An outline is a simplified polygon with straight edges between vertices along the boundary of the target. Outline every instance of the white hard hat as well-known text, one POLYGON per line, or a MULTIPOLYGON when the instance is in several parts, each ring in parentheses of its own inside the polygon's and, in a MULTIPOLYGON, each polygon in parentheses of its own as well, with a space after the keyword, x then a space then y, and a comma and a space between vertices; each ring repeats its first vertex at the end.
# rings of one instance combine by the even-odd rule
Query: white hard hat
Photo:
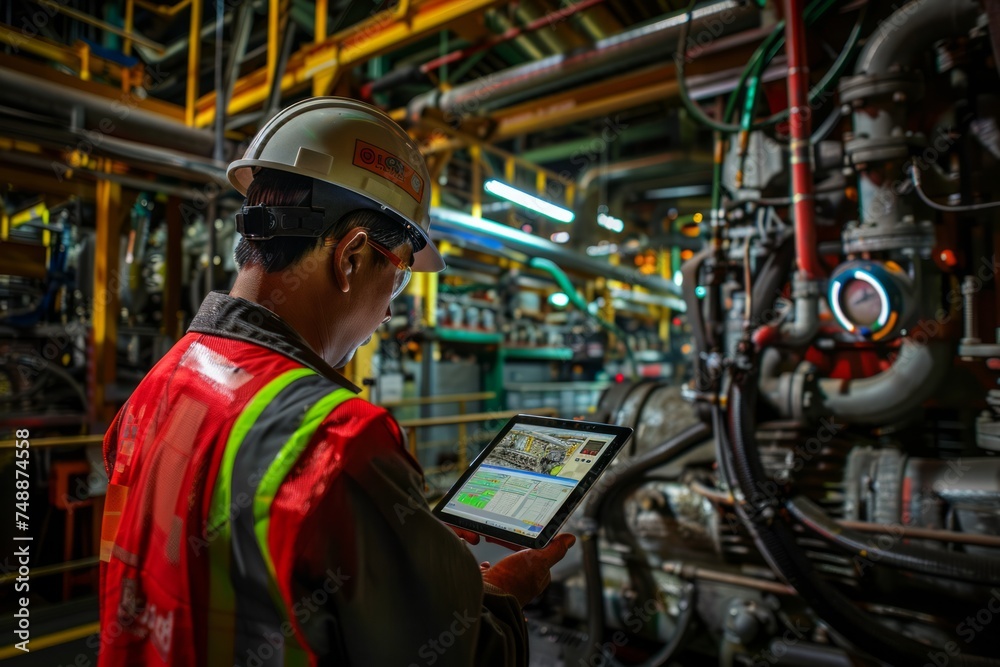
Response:
MULTIPOLYGON (((415 254, 412 271, 437 272, 445 268, 445 263, 431 240, 429 232, 430 177, 423 158, 413 140, 391 118, 375 107, 352 99, 336 97, 316 97, 293 104, 274 116, 254 137, 243 158, 230 163, 227 173, 229 180, 238 191, 245 195, 259 168, 273 169, 309 177, 334 186, 343 200, 334 203, 343 213, 360 208, 381 211, 423 239, 427 244, 415 254)), ((318 228, 310 225, 310 231, 295 233, 306 225, 287 224, 280 214, 277 221, 272 213, 266 235, 319 235, 318 228)), ((321 211, 313 217, 333 224, 334 220, 321 211)))

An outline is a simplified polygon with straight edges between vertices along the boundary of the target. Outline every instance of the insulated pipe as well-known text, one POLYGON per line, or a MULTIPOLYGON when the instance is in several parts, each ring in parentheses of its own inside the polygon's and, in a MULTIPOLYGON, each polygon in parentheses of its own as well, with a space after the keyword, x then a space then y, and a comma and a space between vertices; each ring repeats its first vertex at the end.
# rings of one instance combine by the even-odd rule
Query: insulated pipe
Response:
MULTIPOLYGON (((597 78, 609 72, 619 72, 645 64, 660 61, 674 53, 688 12, 678 12, 649 25, 643 26, 600 41, 590 48, 548 57, 538 61, 511 68, 477 81, 458 86, 445 93, 435 90, 415 97, 408 106, 407 115, 411 121, 419 120, 427 107, 438 107, 447 114, 464 113, 501 107, 550 90, 597 78)), ((734 0, 720 0, 703 5, 695 10, 691 30, 692 40, 698 40, 703 36, 713 40, 721 36, 751 27, 759 20, 759 9, 748 3, 742 5, 734 0)))
POLYGON ((818 244, 815 225, 815 211, 810 141, 811 131, 811 110, 809 104, 809 72, 805 44, 805 26, 802 0, 782 0, 786 22, 786 52, 788 63, 788 93, 792 179, 792 195, 797 259, 799 270, 805 280, 814 280, 823 276, 824 272, 818 253, 818 244))
POLYGON ((0 84, 6 103, 68 120, 70 111, 75 107, 80 107, 84 110, 89 129, 95 130, 103 135, 107 134, 192 153, 201 156, 211 156, 214 145, 214 138, 211 132, 187 127, 183 123, 171 120, 159 114, 144 110, 137 105, 84 92, 39 79, 6 67, 0 67, 0 84), (105 131, 97 122, 111 121, 111 132, 105 131))
MULTIPOLYGON (((578 253, 570 251, 559 245, 503 224, 484 218, 478 218, 449 208, 433 207, 429 211, 433 222, 431 229, 456 232, 466 236, 471 235, 482 236, 501 241, 505 247, 532 257, 546 257, 562 267, 596 275, 600 275, 631 284, 637 284, 653 292, 681 296, 681 288, 672 281, 656 276, 648 276, 620 267, 597 261, 578 253)), ((678 312, 684 312, 684 302, 678 301, 671 307, 678 312)))

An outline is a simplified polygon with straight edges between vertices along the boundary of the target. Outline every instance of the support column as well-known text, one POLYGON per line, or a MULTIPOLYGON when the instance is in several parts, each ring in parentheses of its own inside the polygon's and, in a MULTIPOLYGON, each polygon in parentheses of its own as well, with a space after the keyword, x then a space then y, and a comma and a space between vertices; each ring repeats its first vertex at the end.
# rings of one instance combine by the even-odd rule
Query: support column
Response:
POLYGON ((100 425, 109 424, 114 415, 115 407, 106 405, 107 389, 114 383, 116 368, 116 341, 120 311, 119 290, 122 278, 119 269, 120 240, 123 217, 121 202, 122 192, 120 184, 101 179, 96 186, 96 236, 94 266, 94 300, 92 318, 91 341, 93 349, 90 365, 90 418, 100 425))

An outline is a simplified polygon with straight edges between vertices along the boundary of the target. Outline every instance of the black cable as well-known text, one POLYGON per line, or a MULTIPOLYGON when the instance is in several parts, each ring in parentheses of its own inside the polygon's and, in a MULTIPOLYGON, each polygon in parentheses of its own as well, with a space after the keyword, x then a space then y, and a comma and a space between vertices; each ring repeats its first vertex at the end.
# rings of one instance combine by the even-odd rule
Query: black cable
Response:
MULTIPOLYGON (((817 573, 803 550, 798 544, 787 513, 782 510, 780 497, 761 494, 760 489, 769 488, 763 484, 766 479, 754 436, 753 406, 755 401, 756 374, 742 373, 732 382, 728 404, 728 427, 732 450, 735 475, 750 509, 748 520, 759 537, 762 550, 780 576, 792 586, 823 620, 855 647, 889 664, 923 664, 933 647, 920 643, 873 621, 872 617, 859 610, 849 599, 817 573)), ((952 665, 963 667, 998 667, 1000 660, 960 654, 952 657, 952 665)))
MULTIPOLYGON (((627 486, 644 477, 646 471, 662 465, 694 448, 711 434, 711 428, 699 422, 683 431, 661 445, 637 458, 622 469, 609 471, 606 475, 615 475, 609 484, 595 488, 584 510, 584 526, 581 532, 581 544, 587 595, 588 623, 588 649, 583 661, 592 665, 591 659, 601 652, 601 640, 605 625, 603 583, 599 554, 598 531, 601 519, 614 496, 620 488, 627 486)), ((602 655, 607 664, 613 664, 610 656, 602 655)))
POLYGON ((902 569, 929 575, 984 585, 995 585, 1000 583, 1000 559, 959 552, 951 552, 943 559, 941 551, 933 551, 919 546, 900 543, 893 544, 890 548, 884 549, 870 543, 871 539, 860 533, 841 526, 827 516, 824 510, 807 498, 799 496, 791 499, 786 504, 787 509, 798 522, 824 540, 849 553, 902 569))

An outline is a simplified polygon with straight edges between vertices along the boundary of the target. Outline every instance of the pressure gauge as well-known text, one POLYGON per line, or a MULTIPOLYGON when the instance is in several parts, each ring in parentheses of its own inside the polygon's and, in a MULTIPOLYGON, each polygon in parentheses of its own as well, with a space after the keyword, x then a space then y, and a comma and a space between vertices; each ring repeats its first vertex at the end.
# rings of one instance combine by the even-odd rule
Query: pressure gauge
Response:
POLYGON ((905 326, 905 315, 909 312, 912 301, 912 285, 909 277, 901 267, 893 262, 852 261, 839 266, 831 277, 829 285, 829 302, 834 315, 840 325, 848 331, 872 340, 880 340, 897 333, 905 326))

